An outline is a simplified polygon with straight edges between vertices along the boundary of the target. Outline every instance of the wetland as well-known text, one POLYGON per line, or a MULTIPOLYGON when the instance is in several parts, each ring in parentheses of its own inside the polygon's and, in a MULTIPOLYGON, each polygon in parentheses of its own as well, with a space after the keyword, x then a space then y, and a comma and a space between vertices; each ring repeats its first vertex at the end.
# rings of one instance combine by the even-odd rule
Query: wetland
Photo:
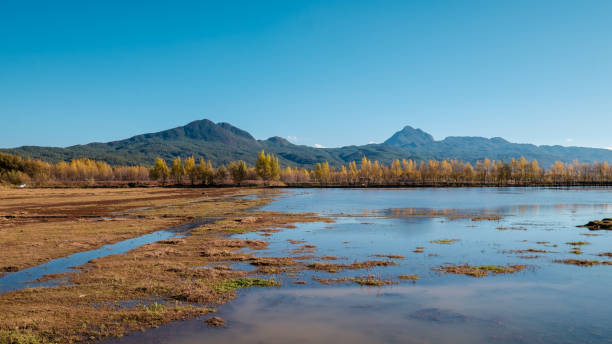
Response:
POLYGON ((513 342, 606 342, 612 335, 606 320, 612 294, 607 287, 612 281, 611 232, 602 229, 594 237, 590 227, 577 227, 597 221, 604 224, 612 212, 612 188, 570 188, 429 188, 407 189, 269 189, 263 188, 183 189, 157 188, 114 190, 37 190, 0 190, 4 197, 0 204, 3 253, 0 262, 4 276, 0 277, 0 343, 101 342, 105 343, 298 342, 513 342), (61 269, 49 269, 60 260, 61 269), (52 210, 45 206, 63 203, 52 210))

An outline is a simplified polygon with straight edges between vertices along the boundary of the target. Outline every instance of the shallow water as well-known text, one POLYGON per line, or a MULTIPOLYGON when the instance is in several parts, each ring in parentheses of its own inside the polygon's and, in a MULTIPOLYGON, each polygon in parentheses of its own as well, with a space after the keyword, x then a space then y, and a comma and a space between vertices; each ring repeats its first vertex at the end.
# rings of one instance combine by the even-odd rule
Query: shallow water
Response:
POLYGON ((163 240, 180 235, 208 221, 202 219, 195 222, 186 224, 173 228, 158 231, 122 241, 112 244, 105 245, 97 249, 77 253, 64 257, 53 259, 46 263, 8 274, 0 277, 0 293, 17 290, 29 287, 47 286, 62 283, 64 279, 41 282, 37 282, 36 280, 46 275, 70 272, 72 268, 85 264, 91 260, 115 254, 122 254, 144 245, 163 240))
MULTIPOLYGON (((609 260, 596 254, 612 251, 612 233, 604 231, 592 232, 575 226, 612 215, 612 189, 471 188, 467 189, 410 189, 398 190, 330 189, 290 190, 289 194, 266 206, 264 210, 303 212, 313 211, 335 217, 336 223, 309 223, 271 234, 269 249, 258 253, 267 256, 292 256, 292 250, 301 246, 290 244, 287 239, 302 240, 316 247, 314 254, 340 257, 335 263, 350 263, 355 260, 379 259, 372 254, 396 254, 406 256, 395 266, 374 268, 367 270, 346 270, 340 273, 304 271, 292 276, 282 275, 272 276, 283 281, 282 287, 242 290, 237 299, 219 309, 219 315, 229 323, 226 328, 210 328, 200 319, 175 323, 110 341, 120 343, 148 342, 153 343, 248 342, 356 342, 452 342, 456 343, 509 342, 539 343, 612 342, 612 328, 608 326, 609 309, 612 304, 612 266, 581 267, 554 263, 555 259, 567 258, 609 260), (477 278, 467 276, 442 274, 431 269, 442 265, 464 263, 475 265, 528 264, 528 268, 518 273, 477 278), (369 288, 351 284, 323 285, 311 279, 361 276, 366 274, 399 282, 395 285, 369 288), (588 241, 589 245, 581 246, 582 255, 571 254, 569 241, 588 241), (501 220, 472 221, 471 216, 501 214, 501 220), (512 253, 507 251, 531 248, 549 250, 549 253, 512 253), (420 278, 415 283, 398 279, 399 274, 417 274, 420 278), (440 239, 460 239, 449 245, 431 243, 440 239), (423 247, 424 253, 413 253, 417 246, 423 247), (306 281, 307 285, 295 285, 294 281, 306 281), (540 256, 526 260, 525 255, 540 256), (601 234, 595 237, 580 234, 601 234), (337 216, 349 214, 360 216, 337 216)), ((248 233, 237 237, 262 239, 259 233, 248 233)))

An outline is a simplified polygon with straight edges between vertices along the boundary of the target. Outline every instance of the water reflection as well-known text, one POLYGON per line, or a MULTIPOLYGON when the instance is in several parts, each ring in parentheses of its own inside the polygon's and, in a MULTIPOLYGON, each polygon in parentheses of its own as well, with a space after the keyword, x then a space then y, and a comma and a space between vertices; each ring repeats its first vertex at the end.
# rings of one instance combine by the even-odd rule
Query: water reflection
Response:
MULTIPOLYGON (((588 230, 574 227, 591 220, 610 216, 612 197, 611 189, 473 189, 358 190, 300 190, 269 205, 264 209, 280 211, 318 211, 335 216, 334 224, 310 223, 271 234, 269 249, 257 254, 268 256, 291 256, 301 241, 314 246, 312 262, 325 255, 337 257, 336 263, 371 259, 374 254, 391 254, 405 256, 394 260, 399 265, 333 273, 306 270, 294 274, 273 276, 283 282, 282 288, 243 290, 235 301, 220 308, 219 315, 229 323, 226 328, 210 328, 200 319, 172 324, 113 340, 108 343, 199 343, 203 341, 243 343, 330 342, 370 343, 374 342, 397 343, 447 342, 460 343, 540 343, 611 342, 612 334, 607 319, 612 301, 612 266, 578 267, 554 263, 556 259, 572 258, 593 259, 597 254, 611 250, 612 238, 609 232, 600 232, 598 237, 584 237, 588 230), (445 264, 502 265, 527 262, 529 268, 511 275, 492 275, 481 278, 442 274, 431 269, 445 264), (398 281, 397 285, 373 288, 342 284, 322 285, 312 278, 338 278, 355 276, 369 274, 398 281), (566 242, 586 240, 591 244, 582 246, 582 256, 571 253, 571 246, 566 242), (417 274, 419 278, 416 283, 398 279, 399 274, 417 274), (520 255, 530 249, 544 250, 527 261, 520 255), (453 244, 435 244, 439 239, 460 239, 453 244), (500 215, 475 221, 473 217, 500 215), (306 285, 295 285, 294 281, 306 281, 306 285), (415 247, 422 247, 422 253, 415 253, 415 247)), ((249 240, 261 238, 259 232, 238 235, 249 240)))

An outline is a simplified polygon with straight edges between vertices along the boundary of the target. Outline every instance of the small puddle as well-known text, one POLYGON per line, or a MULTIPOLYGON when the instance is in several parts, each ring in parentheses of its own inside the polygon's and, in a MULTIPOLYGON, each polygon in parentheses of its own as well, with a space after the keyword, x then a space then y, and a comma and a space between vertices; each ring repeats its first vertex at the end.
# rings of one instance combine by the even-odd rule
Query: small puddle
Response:
POLYGON ((71 268, 85 264, 94 259, 116 254, 122 254, 141 246, 174 237, 179 237, 184 236, 191 230, 202 225, 214 222, 218 218, 201 218, 199 219, 176 227, 158 231, 112 244, 105 245, 97 249, 77 253, 64 257, 54 259, 46 263, 8 274, 0 278, 0 294, 29 287, 34 287, 56 285, 59 280, 54 280, 42 282, 33 282, 46 275, 63 273, 71 271, 71 268))

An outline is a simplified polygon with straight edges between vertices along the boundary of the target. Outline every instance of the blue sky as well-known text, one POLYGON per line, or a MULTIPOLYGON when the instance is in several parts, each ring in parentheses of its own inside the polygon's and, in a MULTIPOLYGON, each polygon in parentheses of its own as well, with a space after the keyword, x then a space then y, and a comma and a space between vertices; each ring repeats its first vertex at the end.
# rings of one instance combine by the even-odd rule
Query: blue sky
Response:
POLYGON ((305 145, 337 146, 381 142, 406 125, 422 128, 439 140, 447 136, 500 136, 515 142, 603 147, 612 147, 612 1, 484 1, 221 1, 217 2, 143 1, 10 1, 0 1, 0 148, 27 145, 64 146, 95 141, 108 141, 179 126, 201 118, 232 123, 261 139, 277 135, 305 145))

